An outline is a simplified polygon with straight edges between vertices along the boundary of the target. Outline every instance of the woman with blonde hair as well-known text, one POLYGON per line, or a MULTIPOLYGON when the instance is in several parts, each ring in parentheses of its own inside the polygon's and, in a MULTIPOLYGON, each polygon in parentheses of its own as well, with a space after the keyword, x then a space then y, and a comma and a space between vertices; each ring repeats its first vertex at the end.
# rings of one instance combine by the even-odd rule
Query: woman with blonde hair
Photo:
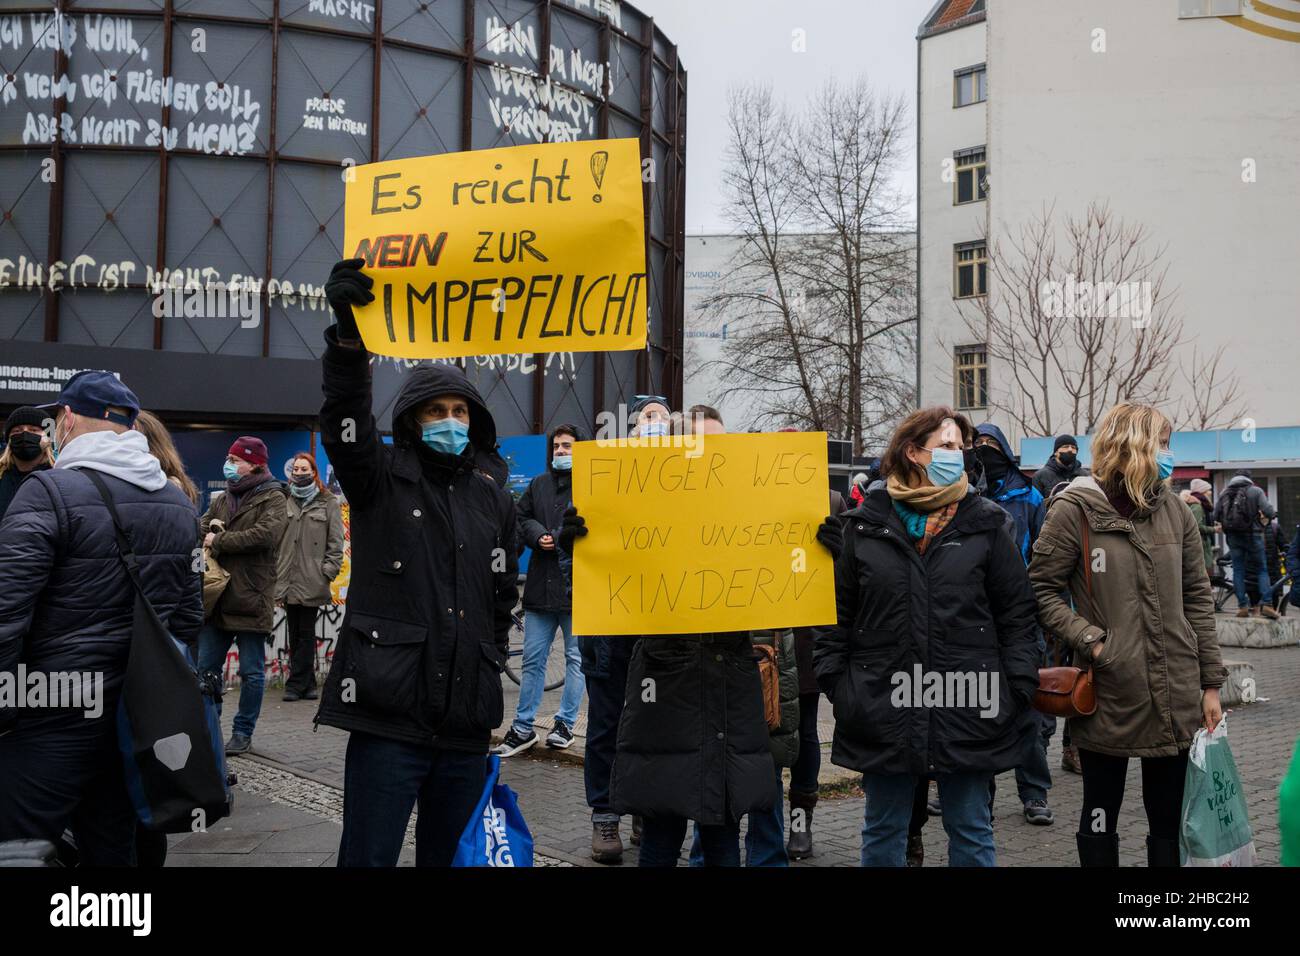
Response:
POLYGON ((50 418, 51 412, 29 406, 16 408, 6 419, 3 434, 4 447, 0 455, 0 521, 4 516, 5 512, 22 482, 29 474, 52 467, 54 461, 49 441, 45 437, 44 422, 50 418))
POLYGON ((1050 499, 1048 514, 1034 548, 1029 574, 1038 598, 1040 624, 1070 646, 1077 663, 1091 662, 1098 706, 1091 716, 1071 718, 1070 729, 1081 759, 1084 791, 1077 842, 1081 866, 1118 866, 1118 824, 1129 757, 1141 759, 1143 801, 1148 821, 1147 854, 1149 866, 1178 866, 1180 817, 1189 749, 1198 726, 1213 730, 1222 716, 1219 689, 1227 679, 1216 637, 1213 602, 1196 520, 1169 487, 1175 459, 1168 448, 1173 425, 1158 409, 1136 404, 1119 404, 1104 415, 1092 439, 1093 475, 1075 478, 1065 490, 1050 499))
POLYGON ((145 435, 149 447, 149 451, 159 462, 166 477, 186 494, 193 504, 198 505, 199 493, 196 486, 186 473, 181 458, 167 429, 163 422, 150 412, 142 409, 138 414, 134 428, 145 435))

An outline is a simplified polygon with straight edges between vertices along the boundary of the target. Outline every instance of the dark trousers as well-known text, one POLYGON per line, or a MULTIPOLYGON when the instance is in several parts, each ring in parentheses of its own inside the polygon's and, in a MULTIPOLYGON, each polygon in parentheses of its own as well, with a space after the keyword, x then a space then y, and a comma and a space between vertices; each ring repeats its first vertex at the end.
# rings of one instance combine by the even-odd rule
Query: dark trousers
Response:
POLYGON ((0 841, 33 838, 56 842, 66 829, 71 829, 77 845, 80 865, 94 867, 119 867, 136 865, 136 816, 127 794, 121 755, 117 747, 113 715, 117 709, 115 700, 104 716, 90 721, 78 715, 70 720, 37 721, 0 736, 0 841))
POLYGON ((588 702, 587 734, 584 755, 584 778, 587 801, 592 810, 592 820, 617 820, 620 816, 612 810, 610 802, 610 779, 617 749, 618 730, 624 705, 629 664, 636 639, 632 637, 596 637, 579 637, 588 702))
POLYGON ((352 731, 347 746, 345 764, 343 830, 338 859, 339 867, 396 867, 412 809, 418 805, 416 829, 416 867, 445 867, 451 865, 460 839, 484 790, 487 764, 486 755, 434 749, 352 731))
POLYGON ((316 689, 315 664, 317 646, 315 628, 319 608, 299 605, 285 605, 286 623, 290 655, 290 674, 284 689, 297 691, 300 695, 316 689))
MULTIPOLYGON (((1102 754, 1080 748, 1079 754, 1083 778, 1083 804, 1080 819, 1079 833, 1086 835, 1117 833, 1118 815, 1122 804, 1129 758, 1102 754)), ((1175 756, 1154 758, 1141 758, 1142 795, 1151 837, 1167 839, 1178 839, 1188 756, 1188 750, 1175 756)))
MULTIPOLYGON (((643 817, 638 867, 677 867, 689 820, 684 817, 667 816, 643 817)), ((704 866, 738 867, 740 863, 739 838, 739 822, 721 825, 699 825, 697 831, 704 866)))
POLYGON ((799 696, 800 719, 799 726, 799 752, 796 761, 792 767, 790 789, 792 793, 815 794, 818 790, 818 779, 821 761, 820 741, 818 737, 817 714, 820 696, 819 692, 811 692, 799 696))

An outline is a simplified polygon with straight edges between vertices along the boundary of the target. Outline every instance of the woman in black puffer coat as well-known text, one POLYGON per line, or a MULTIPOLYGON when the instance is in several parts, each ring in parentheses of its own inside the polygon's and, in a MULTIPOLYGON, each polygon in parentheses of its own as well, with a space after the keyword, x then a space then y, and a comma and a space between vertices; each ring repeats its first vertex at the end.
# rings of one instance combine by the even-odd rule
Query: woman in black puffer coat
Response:
POLYGON ((863 504, 845 515, 843 552, 836 566, 838 625, 817 630, 813 655, 819 684, 832 700, 836 722, 832 763, 862 772, 867 799, 862 852, 863 866, 903 866, 915 787, 937 777, 951 865, 992 866, 995 860, 988 796, 991 775, 1021 764, 1038 725, 1030 704, 1038 683, 1036 602, 1020 552, 1007 530, 1004 510, 969 490, 962 459, 970 424, 946 407, 913 412, 899 427, 884 458, 888 488, 869 492, 863 504), (940 693, 932 694, 935 676, 941 679, 940 693))

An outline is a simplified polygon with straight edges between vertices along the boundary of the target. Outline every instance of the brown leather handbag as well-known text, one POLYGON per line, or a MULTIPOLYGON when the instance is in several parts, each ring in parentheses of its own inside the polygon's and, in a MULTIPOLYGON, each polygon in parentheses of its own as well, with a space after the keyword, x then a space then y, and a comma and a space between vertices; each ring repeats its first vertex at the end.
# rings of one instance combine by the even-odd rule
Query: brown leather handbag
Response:
MULTIPOLYGON (((1057 717, 1068 718, 1088 716, 1096 711, 1097 705, 1092 668, 1090 664, 1087 668, 1070 666, 1039 668, 1039 686, 1033 701, 1034 708, 1042 713, 1057 717)), ((1083 554, 1084 574, 1088 595, 1092 596, 1091 563, 1091 554, 1088 523, 1086 513, 1083 518, 1083 554)))

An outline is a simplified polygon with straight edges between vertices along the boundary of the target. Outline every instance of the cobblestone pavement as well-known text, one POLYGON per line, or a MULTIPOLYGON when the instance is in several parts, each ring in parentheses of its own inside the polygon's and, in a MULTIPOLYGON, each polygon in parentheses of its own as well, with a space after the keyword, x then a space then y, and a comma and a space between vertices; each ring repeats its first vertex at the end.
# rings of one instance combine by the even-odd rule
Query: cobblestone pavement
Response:
MULTIPOLYGON (((234 758, 243 793, 225 837, 219 832, 189 836, 177 845, 173 861, 204 866, 223 854, 238 854, 249 864, 331 865, 337 844, 346 733, 327 727, 312 731, 316 702, 281 703, 279 692, 269 688, 253 743, 254 759, 234 758)), ((1278 865, 1277 790, 1300 733, 1300 648, 1266 649, 1225 648, 1225 657, 1254 664, 1260 701, 1235 710, 1228 718, 1234 755, 1243 781, 1261 865, 1278 865)), ((584 796, 582 769, 568 752, 559 760, 539 745, 527 755, 503 761, 502 780, 515 789, 537 845, 540 862, 595 866, 589 857, 591 828, 584 796)), ((1012 774, 998 778, 994 828, 1000 866, 1077 865, 1074 837, 1082 796, 1081 777, 1060 770, 1060 728, 1048 751, 1055 784, 1049 799, 1057 818, 1053 827, 1030 826, 1023 818, 1012 774)), ((860 792, 850 791, 852 778, 829 765, 829 730, 823 730, 823 779, 850 780, 824 795, 813 817, 817 856, 796 866, 856 866, 863 805, 860 792)), ((1122 865, 1145 865, 1145 821, 1141 806, 1139 768, 1133 761, 1120 822, 1122 865)), ((931 818, 925 829, 926 866, 946 863, 946 840, 940 818, 931 818)), ((551 692, 538 716, 552 714, 558 696, 551 692)), ((630 846, 623 865, 634 865, 637 851, 630 846)), ((623 830, 626 843, 631 828, 625 819, 623 830)), ((513 701, 507 701, 507 716, 513 713, 513 701)))

